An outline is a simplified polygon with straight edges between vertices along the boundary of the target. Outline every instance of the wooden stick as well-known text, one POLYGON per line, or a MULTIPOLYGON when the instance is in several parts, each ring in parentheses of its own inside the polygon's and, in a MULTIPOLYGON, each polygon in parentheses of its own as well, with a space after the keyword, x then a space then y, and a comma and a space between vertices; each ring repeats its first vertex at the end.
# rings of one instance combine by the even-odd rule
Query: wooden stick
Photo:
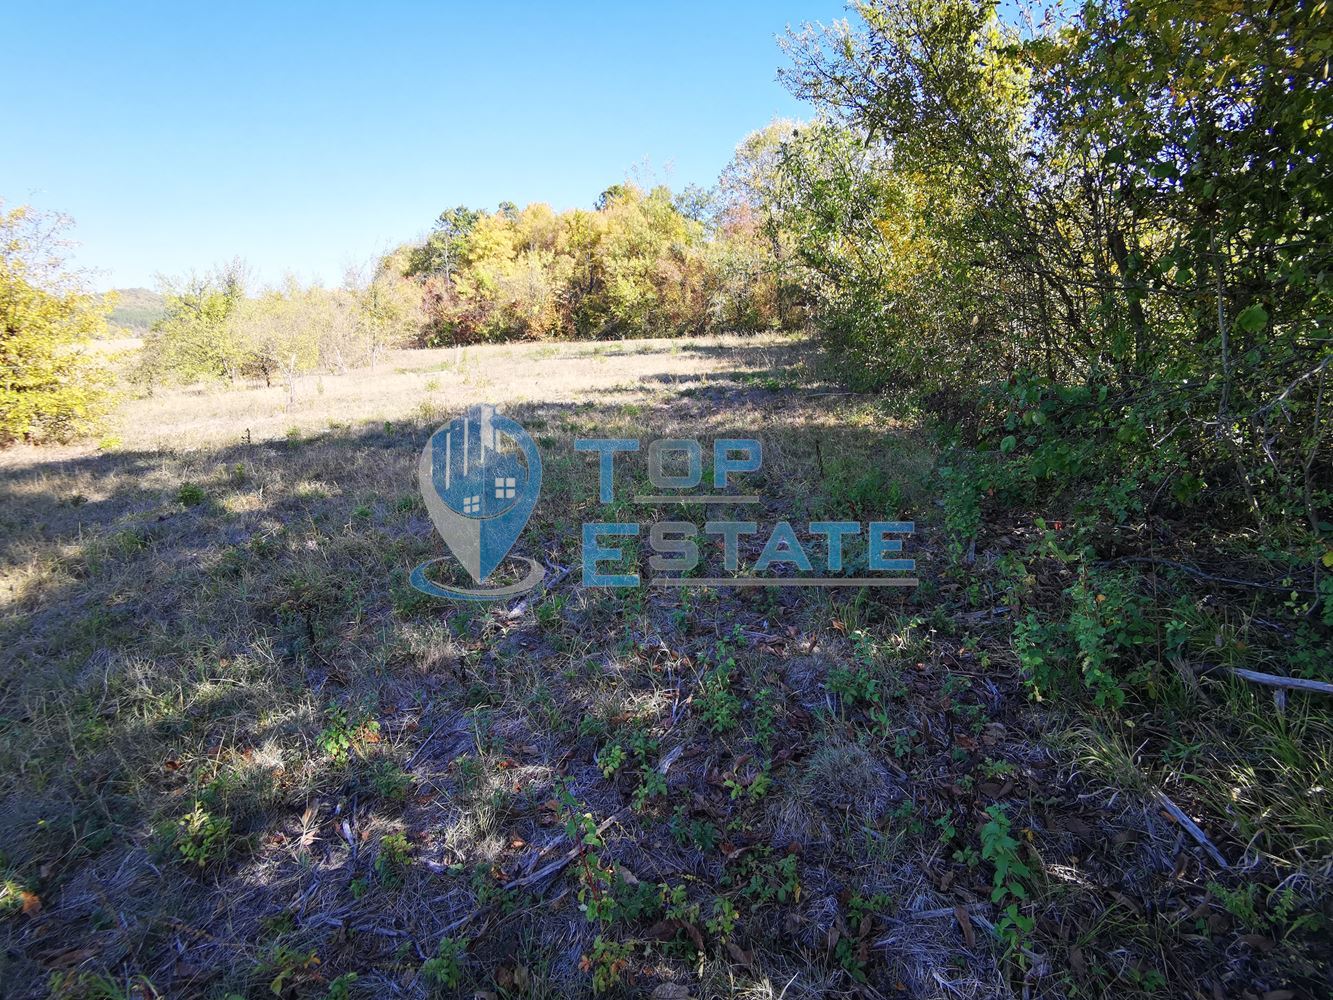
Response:
POLYGON ((1144 564, 1168 566, 1186 573, 1204 581, 1238 587, 1285 592, 1293 592, 1305 594, 1315 594, 1314 589, 1295 585, 1288 586, 1266 582, 1254 581, 1210 574, 1197 567, 1170 559, 1151 557, 1121 557, 1103 563, 1108 566, 1131 564, 1144 564))
MULTIPOLYGON (((535 872, 504 884, 503 887, 506 891, 525 887, 541 880, 552 874, 561 870, 582 853, 584 845, 580 842, 564 854, 535 872)), ((488 910, 491 904, 486 904, 471 911, 445 927, 442 933, 447 934, 469 923, 488 910)), ((630 807, 626 805, 608 817, 596 828, 599 835, 628 812, 630 807)))
POLYGON ((1189 817, 1163 792, 1158 792, 1160 804, 1213 858, 1224 869, 1229 868, 1227 861, 1198 825, 1189 817))
POLYGON ((1281 689, 1300 690, 1322 694, 1333 695, 1333 683, 1277 675, 1240 668, 1221 668, 1233 675, 1260 685, 1281 689))

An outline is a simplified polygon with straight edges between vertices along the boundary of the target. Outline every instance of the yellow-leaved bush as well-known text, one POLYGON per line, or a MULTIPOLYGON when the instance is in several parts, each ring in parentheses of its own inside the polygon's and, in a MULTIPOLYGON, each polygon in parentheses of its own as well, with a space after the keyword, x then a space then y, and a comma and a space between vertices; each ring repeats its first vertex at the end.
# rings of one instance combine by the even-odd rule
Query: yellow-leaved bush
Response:
POLYGON ((84 429, 97 415, 107 396, 109 377, 88 346, 92 338, 105 330, 106 307, 101 298, 86 292, 55 251, 61 246, 56 237, 64 220, 36 213, 23 205, 6 211, 0 202, 0 446, 22 440, 63 440, 84 429))

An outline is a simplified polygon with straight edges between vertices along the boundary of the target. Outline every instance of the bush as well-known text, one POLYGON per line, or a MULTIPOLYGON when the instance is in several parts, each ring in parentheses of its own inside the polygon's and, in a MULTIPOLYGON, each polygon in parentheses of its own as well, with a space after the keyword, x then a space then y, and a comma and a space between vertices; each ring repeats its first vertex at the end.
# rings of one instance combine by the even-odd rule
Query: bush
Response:
POLYGON ((985 0, 873 0, 863 6, 864 31, 843 24, 797 37, 789 83, 823 114, 783 143, 782 162, 796 194, 788 218, 827 345, 852 386, 913 391, 952 418, 984 422, 988 387, 1039 388, 1003 415, 1011 424, 997 441, 1006 451, 1031 449, 1052 478, 1133 467, 1128 493, 1169 483, 1172 497, 1188 502, 1203 491, 1256 521, 1297 516, 1319 534, 1333 476, 1323 444, 1330 430, 1328 325, 1333 214, 1327 211, 1326 160, 1333 147, 1333 93, 1320 82, 1330 58, 1314 0, 1212 16, 1188 5, 1170 19, 1142 0, 1088 3, 1076 17, 1021 38, 985 0), (1054 417, 1060 428, 1042 433, 1042 420, 1054 417))
POLYGON ((0 201, 0 446, 19 440, 64 440, 91 427, 107 398, 109 375, 87 350, 88 341, 105 330, 106 307, 82 289, 76 276, 65 269, 63 260, 50 257, 51 246, 60 246, 57 236, 67 221, 19 207, 6 212, 0 201))

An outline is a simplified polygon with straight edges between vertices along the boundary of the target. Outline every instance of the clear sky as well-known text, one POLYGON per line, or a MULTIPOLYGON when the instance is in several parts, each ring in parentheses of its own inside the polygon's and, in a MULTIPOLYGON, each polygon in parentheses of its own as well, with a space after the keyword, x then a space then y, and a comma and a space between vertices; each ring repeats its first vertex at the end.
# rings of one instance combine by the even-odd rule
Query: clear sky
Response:
POLYGON ((0 33, 6 40, 0 66, 0 198, 74 216, 77 264, 94 269, 97 287, 153 286, 155 273, 179 274, 241 256, 261 281, 276 281, 288 270, 303 279, 339 283, 346 267, 427 230, 441 209, 459 204, 493 209, 500 200, 549 202, 558 209, 590 205, 601 191, 645 162, 672 187, 712 182, 742 136, 774 118, 809 114, 775 79, 785 57, 774 40, 788 25, 843 17, 843 3, 824 0, 728 0, 681 3, 402 3, 84 4, 13 0, 0 7, 0 33))

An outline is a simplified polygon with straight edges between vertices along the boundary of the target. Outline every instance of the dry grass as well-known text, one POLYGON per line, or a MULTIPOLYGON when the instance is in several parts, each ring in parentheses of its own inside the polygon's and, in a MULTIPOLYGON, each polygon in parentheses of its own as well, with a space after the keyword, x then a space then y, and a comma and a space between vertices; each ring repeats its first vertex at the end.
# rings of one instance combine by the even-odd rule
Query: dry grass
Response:
MULTIPOLYGON (((123 406, 108 430, 124 449, 179 450, 235 443, 248 433, 253 441, 282 439, 292 432, 308 435, 334 429, 405 420, 431 420, 481 402, 510 406, 526 402, 566 403, 609 398, 627 404, 641 403, 671 384, 706 386, 712 378, 726 379, 737 371, 779 371, 797 341, 789 335, 770 334, 753 336, 715 335, 676 340, 523 343, 391 352, 374 370, 355 370, 342 374, 309 374, 298 379, 295 405, 289 405, 287 388, 252 384, 228 392, 207 386, 161 391, 123 406)), ((50 449, 43 449, 36 460, 49 461, 50 449)))
MULTIPOLYGON (((625 994, 678 985, 694 996, 801 997, 840 995, 951 997, 1153 992, 1152 970, 1180 985, 1209 967, 1218 950, 1160 908, 1207 877, 1199 859, 1134 798, 1060 768, 1030 735, 1041 732, 998 627, 953 614, 931 566, 930 438, 866 400, 819 386, 802 341, 774 338, 479 348, 397 355, 379 372, 308 380, 291 411, 281 389, 171 394, 126 405, 116 449, 13 450, 4 456, 0 548, 0 977, 6 996, 325 996, 340 975, 354 997, 486 991, 505 996, 584 996, 601 968, 625 994), (614 518, 597 501, 594 465, 571 447, 575 436, 708 436, 755 433, 765 441, 762 521, 917 516, 925 585, 914 593, 596 591, 579 583, 579 522, 614 518), (541 443, 546 473, 542 502, 516 552, 545 560, 555 584, 512 606, 452 606, 408 589, 406 572, 441 549, 415 491, 415 461, 425 438, 443 418, 482 400, 504 404, 541 443), (976 856, 987 805, 1006 804, 1044 919, 1021 961, 992 936, 991 866, 976 856), (567 853, 566 824, 586 814, 601 829, 595 851, 540 873, 567 853), (1150 916, 1119 913, 1108 886, 1156 901, 1150 916), (459 944, 457 959, 427 965, 444 937, 459 944), (607 900, 603 875, 616 906, 595 922, 583 907, 607 900)), ((620 489, 644 482, 643 466, 623 463, 620 489)))

